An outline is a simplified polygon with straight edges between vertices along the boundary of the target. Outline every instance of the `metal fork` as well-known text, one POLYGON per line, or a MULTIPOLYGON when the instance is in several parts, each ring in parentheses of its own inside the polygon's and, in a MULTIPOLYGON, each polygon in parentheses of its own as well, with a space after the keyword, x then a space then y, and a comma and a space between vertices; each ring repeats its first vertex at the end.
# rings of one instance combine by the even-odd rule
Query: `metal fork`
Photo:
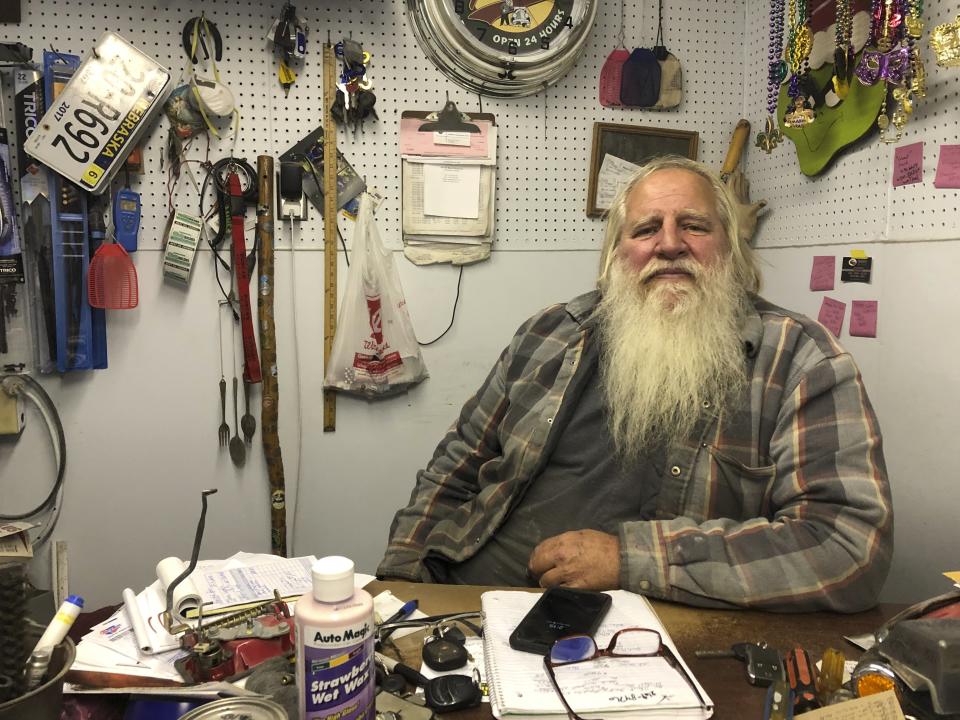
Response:
POLYGON ((228 446, 230 439, 230 428, 226 421, 225 415, 226 383, 222 375, 219 385, 221 400, 222 421, 218 429, 219 437, 219 445, 222 447, 228 446))

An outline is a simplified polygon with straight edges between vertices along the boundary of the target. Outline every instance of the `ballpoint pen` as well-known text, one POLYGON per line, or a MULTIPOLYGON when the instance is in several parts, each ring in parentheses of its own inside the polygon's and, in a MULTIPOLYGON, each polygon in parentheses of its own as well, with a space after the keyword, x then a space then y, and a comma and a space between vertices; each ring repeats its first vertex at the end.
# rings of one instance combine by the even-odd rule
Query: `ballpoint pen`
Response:
MULTIPOLYGON (((414 599, 407 602, 396 612, 381 624, 381 626, 399 621, 407 617, 418 609, 418 600, 414 599)), ((378 642, 383 642, 398 628, 388 628, 378 637, 378 642)))

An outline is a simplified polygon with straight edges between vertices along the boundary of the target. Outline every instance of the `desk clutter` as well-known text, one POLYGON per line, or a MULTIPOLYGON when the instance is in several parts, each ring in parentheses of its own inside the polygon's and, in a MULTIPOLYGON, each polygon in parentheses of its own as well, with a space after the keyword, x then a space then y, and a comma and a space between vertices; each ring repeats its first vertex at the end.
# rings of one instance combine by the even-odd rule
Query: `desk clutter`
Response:
MULTIPOLYGON (((160 704, 170 695, 192 704, 190 712, 250 710, 250 717, 291 718, 365 718, 375 703, 378 720, 418 720, 487 703, 494 718, 516 720, 710 718, 716 711, 728 718, 731 709, 717 705, 702 682, 705 665, 724 662, 743 662, 743 691, 764 694, 763 720, 784 720, 803 714, 814 720, 898 720, 908 715, 921 720, 954 720, 960 712, 960 591, 953 591, 904 610, 867 636, 848 639, 858 645, 878 642, 855 661, 836 649, 827 649, 818 663, 802 646, 776 648, 763 643, 739 642, 728 648, 710 647, 710 635, 698 631, 696 665, 690 665, 652 605, 644 597, 622 590, 597 593, 611 601, 594 632, 572 636, 562 629, 546 655, 518 650, 510 638, 547 594, 518 590, 471 591, 463 587, 423 586, 426 610, 413 598, 405 599, 395 585, 372 598, 364 589, 374 578, 355 573, 352 561, 341 557, 287 559, 239 552, 227 560, 197 561, 181 589, 168 581, 184 562, 170 557, 157 564, 157 580, 83 634, 77 645, 63 637, 82 607, 82 598, 70 596, 47 627, 39 626, 18 654, 15 641, 0 645, 0 719, 59 720, 61 686, 74 704, 130 692, 160 704), (426 614, 447 590, 460 611, 426 614), (16 714, 40 694, 49 709, 28 715, 16 714), (137 615, 150 632, 148 648, 136 631, 137 615)), ((25 585, 20 564, 0 564, 0 629, 6 638, 23 635, 25 585)), ((196 720, 227 715, 185 715, 196 720)))

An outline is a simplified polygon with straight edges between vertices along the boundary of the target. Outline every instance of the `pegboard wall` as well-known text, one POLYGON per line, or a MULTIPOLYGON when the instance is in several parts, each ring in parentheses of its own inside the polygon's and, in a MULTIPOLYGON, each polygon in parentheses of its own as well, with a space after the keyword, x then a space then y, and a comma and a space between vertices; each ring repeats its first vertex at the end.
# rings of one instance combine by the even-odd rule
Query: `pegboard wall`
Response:
MULTIPOLYGON (((952 20, 960 10, 958 0, 930 0, 924 4, 925 33, 919 42, 927 72, 927 98, 916 101, 914 112, 898 144, 890 145, 880 142, 876 131, 836 158, 823 174, 810 179, 801 174, 792 142, 787 138, 769 155, 754 147, 748 155, 747 171, 754 198, 766 198, 772 211, 762 222, 755 242, 762 247, 796 246, 928 240, 960 240, 960 191, 934 188, 933 183, 941 144, 960 144, 960 69, 938 67, 929 44, 929 30, 938 24, 952 20), (925 144, 923 182, 895 188, 891 186, 894 148, 921 141, 925 144)), ((766 80, 769 3, 762 0, 747 0, 745 115, 758 130, 766 117, 766 80)))
MULTIPOLYGON (((361 133, 340 129, 337 143, 357 171, 387 199, 378 211, 380 233, 388 247, 400 249, 399 117, 403 110, 437 110, 449 96, 462 111, 494 112, 499 128, 495 250, 596 250, 602 238, 602 221, 585 216, 593 122, 599 121, 699 131, 701 160, 719 169, 742 106, 744 0, 668 0, 662 4, 665 43, 683 64, 685 100, 677 111, 661 112, 601 107, 596 97, 599 72, 622 30, 628 48, 654 45, 657 29, 657 1, 601 0, 594 30, 576 67, 552 89, 524 99, 481 98, 451 83, 427 60, 408 28, 404 0, 330 0, 296 4, 310 28, 308 56, 287 98, 277 84, 276 63, 267 48, 266 35, 283 4, 282 0, 207 0, 201 7, 217 25, 224 39, 223 60, 218 64, 222 79, 234 92, 242 114, 239 134, 235 141, 213 141, 208 154, 213 161, 232 153, 254 162, 259 153, 277 156, 322 123, 322 42, 352 36, 373 54, 371 69, 379 121, 366 123, 361 133)), ((4 39, 29 44, 39 60, 43 47, 85 56, 102 31, 114 30, 179 75, 186 62, 180 35, 185 22, 199 13, 201 6, 188 0, 128 0, 121 4, 98 0, 80 3, 63 0, 23 0, 23 19, 19 26, 0 26, 4 39)), ((163 159, 168 123, 165 117, 153 129, 145 146, 145 173, 132 184, 143 196, 142 249, 158 249, 168 213, 167 164, 163 159)), ((277 247, 322 249, 322 222, 312 207, 309 220, 294 227, 278 227, 277 247)), ((173 191, 173 204, 195 213, 198 193, 185 175, 173 191)), ((206 144, 198 138, 188 156, 194 159, 206 158, 206 144)), ((341 218, 341 227, 349 245, 352 223, 341 218)))

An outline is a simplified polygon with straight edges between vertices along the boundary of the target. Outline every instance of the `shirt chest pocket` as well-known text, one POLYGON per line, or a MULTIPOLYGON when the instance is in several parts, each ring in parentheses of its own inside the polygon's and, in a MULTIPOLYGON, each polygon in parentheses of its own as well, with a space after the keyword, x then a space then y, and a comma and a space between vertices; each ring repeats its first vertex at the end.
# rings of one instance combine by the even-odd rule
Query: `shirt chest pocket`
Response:
POLYGON ((713 490, 710 506, 710 516, 714 518, 728 518, 736 520, 745 520, 758 517, 770 517, 769 497, 776 474, 776 465, 752 466, 728 453, 710 446, 712 486, 713 490))

